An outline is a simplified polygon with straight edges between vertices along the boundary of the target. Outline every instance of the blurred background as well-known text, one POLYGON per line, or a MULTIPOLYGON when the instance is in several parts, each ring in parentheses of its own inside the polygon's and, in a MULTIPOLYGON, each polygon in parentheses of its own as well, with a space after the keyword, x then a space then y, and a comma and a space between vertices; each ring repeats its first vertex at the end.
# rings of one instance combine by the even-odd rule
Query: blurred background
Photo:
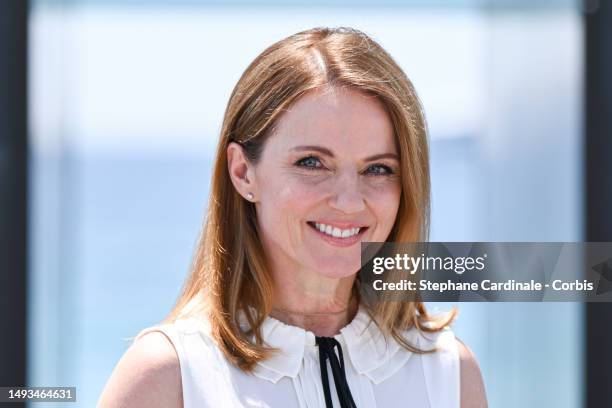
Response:
MULTIPOLYGON (((609 2, 568 0, 290 0, 175 0, 3 0, 0 4, 1 96, 0 129, 0 385, 77 386, 77 402, 66 407, 95 407, 98 396, 133 335, 163 319, 172 307, 188 271, 205 210, 213 153, 227 100, 242 71, 266 46, 293 33, 316 26, 350 26, 365 31, 387 49, 412 80, 423 103, 430 130, 433 193, 432 241, 612 241, 612 160, 612 80, 612 14, 609 2)), ((612 340, 612 307, 606 304, 552 303, 461 303, 454 331, 473 349, 482 368, 490 407, 612 407, 612 356, 605 346, 612 340)), ((429 309, 444 311, 452 305, 431 303, 429 309)))

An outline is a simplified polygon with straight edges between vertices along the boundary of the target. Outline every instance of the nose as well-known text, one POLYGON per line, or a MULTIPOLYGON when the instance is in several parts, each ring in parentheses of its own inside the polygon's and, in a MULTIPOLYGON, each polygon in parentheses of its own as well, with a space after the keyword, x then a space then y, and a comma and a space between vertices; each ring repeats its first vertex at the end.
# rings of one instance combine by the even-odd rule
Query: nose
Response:
POLYGON ((329 201, 329 206, 337 210, 348 214, 362 212, 365 208, 365 203, 360 184, 359 175, 357 174, 346 174, 339 177, 334 185, 334 193, 329 201))

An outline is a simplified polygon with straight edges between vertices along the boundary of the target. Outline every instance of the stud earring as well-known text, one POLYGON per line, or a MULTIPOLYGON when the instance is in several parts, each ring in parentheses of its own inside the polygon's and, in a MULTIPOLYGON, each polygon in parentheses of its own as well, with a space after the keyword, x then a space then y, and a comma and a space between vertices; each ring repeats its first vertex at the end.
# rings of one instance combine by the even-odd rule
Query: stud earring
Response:
POLYGON ((254 197, 253 193, 249 192, 248 194, 247 192, 247 199, 251 201, 255 198, 254 197))

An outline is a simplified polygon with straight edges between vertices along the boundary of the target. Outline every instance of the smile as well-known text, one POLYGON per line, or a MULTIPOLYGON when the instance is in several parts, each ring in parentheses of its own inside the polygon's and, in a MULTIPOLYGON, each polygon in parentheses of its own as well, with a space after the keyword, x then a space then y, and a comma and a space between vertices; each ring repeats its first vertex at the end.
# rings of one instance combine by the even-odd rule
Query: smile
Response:
POLYGON ((348 229, 342 229, 325 224, 319 223, 314 223, 315 227, 321 232, 325 233, 330 236, 346 238, 357 234, 361 228, 361 227, 352 228, 348 229))
POLYGON ((349 246, 360 240, 362 235, 369 228, 364 226, 356 226, 348 228, 343 228, 335 227, 331 225, 312 221, 308 221, 308 225, 329 243, 341 246, 349 246))

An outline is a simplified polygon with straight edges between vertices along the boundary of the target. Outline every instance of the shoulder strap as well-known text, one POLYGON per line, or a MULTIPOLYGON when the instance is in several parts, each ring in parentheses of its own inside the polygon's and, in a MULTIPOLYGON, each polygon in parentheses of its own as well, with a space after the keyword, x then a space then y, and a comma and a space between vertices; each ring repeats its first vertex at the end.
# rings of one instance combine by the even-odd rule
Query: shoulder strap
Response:
POLYGON ((457 341, 452 330, 447 328, 439 332, 433 333, 424 333, 424 337, 419 337, 419 348, 430 349, 433 345, 439 350, 435 352, 421 355, 424 373, 425 381, 430 402, 432 408, 460 408, 460 366, 457 341))

